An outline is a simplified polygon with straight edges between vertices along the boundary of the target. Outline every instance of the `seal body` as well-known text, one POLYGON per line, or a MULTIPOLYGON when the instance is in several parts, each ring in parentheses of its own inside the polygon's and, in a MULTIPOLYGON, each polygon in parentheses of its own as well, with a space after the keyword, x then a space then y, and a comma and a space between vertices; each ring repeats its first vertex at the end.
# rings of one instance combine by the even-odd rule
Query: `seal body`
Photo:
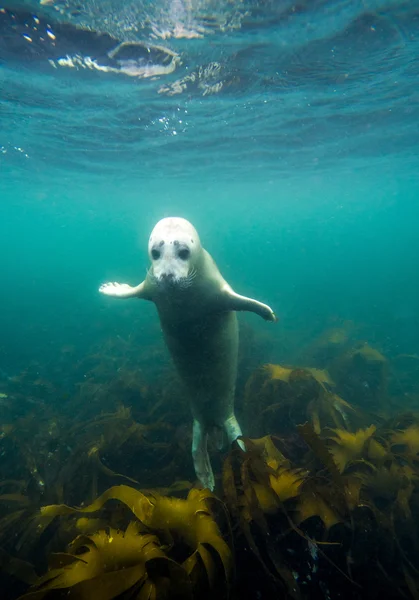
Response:
POLYGON ((238 354, 238 325, 235 310, 249 310, 255 312, 267 320, 276 321, 275 315, 270 307, 255 300, 236 294, 223 278, 210 254, 203 248, 195 228, 183 218, 166 218, 158 222, 150 237, 148 250, 152 265, 145 280, 135 288, 125 284, 109 283, 101 286, 100 291, 107 295, 122 298, 137 297, 153 301, 157 308, 165 341, 189 398, 193 419, 192 453, 196 475, 205 487, 214 489, 214 478, 207 450, 208 434, 214 431, 220 433, 224 431, 230 444, 242 433, 234 414, 234 401, 238 354))

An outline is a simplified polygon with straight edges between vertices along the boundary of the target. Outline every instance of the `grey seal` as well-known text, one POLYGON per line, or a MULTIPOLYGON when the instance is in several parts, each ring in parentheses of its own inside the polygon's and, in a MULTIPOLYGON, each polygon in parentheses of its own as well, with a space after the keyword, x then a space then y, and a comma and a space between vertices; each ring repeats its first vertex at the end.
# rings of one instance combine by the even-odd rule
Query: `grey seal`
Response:
POLYGON ((160 220, 153 229, 148 244, 148 250, 151 266, 144 281, 133 288, 129 284, 105 283, 98 290, 105 295, 120 298, 139 298, 151 301, 156 305, 165 341, 189 398, 193 418, 192 455, 196 475, 204 487, 214 490, 214 477, 207 450, 208 433, 225 431, 229 444, 243 434, 234 413, 234 402, 238 354, 238 325, 235 311, 252 311, 268 321, 277 321, 275 314, 269 306, 254 299, 237 294, 224 279, 211 256, 202 246, 197 232, 191 223, 182 218, 171 217, 160 220))

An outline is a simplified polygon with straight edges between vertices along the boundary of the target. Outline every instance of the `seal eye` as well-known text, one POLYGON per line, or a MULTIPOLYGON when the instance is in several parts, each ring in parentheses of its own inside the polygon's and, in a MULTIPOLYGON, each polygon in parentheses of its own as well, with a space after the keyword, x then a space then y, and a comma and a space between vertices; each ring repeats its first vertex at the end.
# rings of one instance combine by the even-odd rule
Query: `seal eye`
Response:
POLYGON ((151 255, 154 260, 158 260, 159 259, 161 255, 160 251, 156 249, 152 249, 151 254, 151 255))
POLYGON ((178 251, 178 257, 183 260, 187 260, 189 258, 190 254, 190 253, 189 249, 185 248, 184 248, 178 251))

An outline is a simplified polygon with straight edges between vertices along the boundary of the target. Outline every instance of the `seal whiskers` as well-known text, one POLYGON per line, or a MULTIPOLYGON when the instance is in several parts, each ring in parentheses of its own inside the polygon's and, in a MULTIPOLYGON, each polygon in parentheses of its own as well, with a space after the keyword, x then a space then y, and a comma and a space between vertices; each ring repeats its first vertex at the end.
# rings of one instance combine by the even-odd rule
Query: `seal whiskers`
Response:
POLYGON ((179 287, 183 289, 185 289, 191 286, 197 274, 197 272, 195 268, 193 268, 187 276, 179 281, 179 287))

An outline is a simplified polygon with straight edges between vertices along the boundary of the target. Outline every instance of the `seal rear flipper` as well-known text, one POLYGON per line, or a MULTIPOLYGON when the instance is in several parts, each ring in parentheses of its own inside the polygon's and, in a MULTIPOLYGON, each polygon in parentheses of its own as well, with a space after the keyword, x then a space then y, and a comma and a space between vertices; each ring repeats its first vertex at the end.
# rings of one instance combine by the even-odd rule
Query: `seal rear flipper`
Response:
POLYGON ((230 446, 236 439, 238 444, 243 451, 246 451, 245 445, 241 440, 237 440, 237 438, 243 435, 239 424, 235 416, 231 415, 228 419, 225 420, 224 424, 224 428, 228 437, 228 441, 230 446))
POLYGON ((247 311, 256 313, 264 319, 268 321, 276 322, 278 320, 274 312, 269 306, 254 299, 240 295, 233 291, 229 285, 226 285, 223 290, 226 298, 227 309, 234 311, 247 311))
POLYGON ((213 491, 215 486, 215 481, 207 449, 207 443, 208 435, 206 431, 204 431, 200 423, 194 419, 193 424, 192 447, 192 454, 196 476, 200 481, 204 487, 213 491))

